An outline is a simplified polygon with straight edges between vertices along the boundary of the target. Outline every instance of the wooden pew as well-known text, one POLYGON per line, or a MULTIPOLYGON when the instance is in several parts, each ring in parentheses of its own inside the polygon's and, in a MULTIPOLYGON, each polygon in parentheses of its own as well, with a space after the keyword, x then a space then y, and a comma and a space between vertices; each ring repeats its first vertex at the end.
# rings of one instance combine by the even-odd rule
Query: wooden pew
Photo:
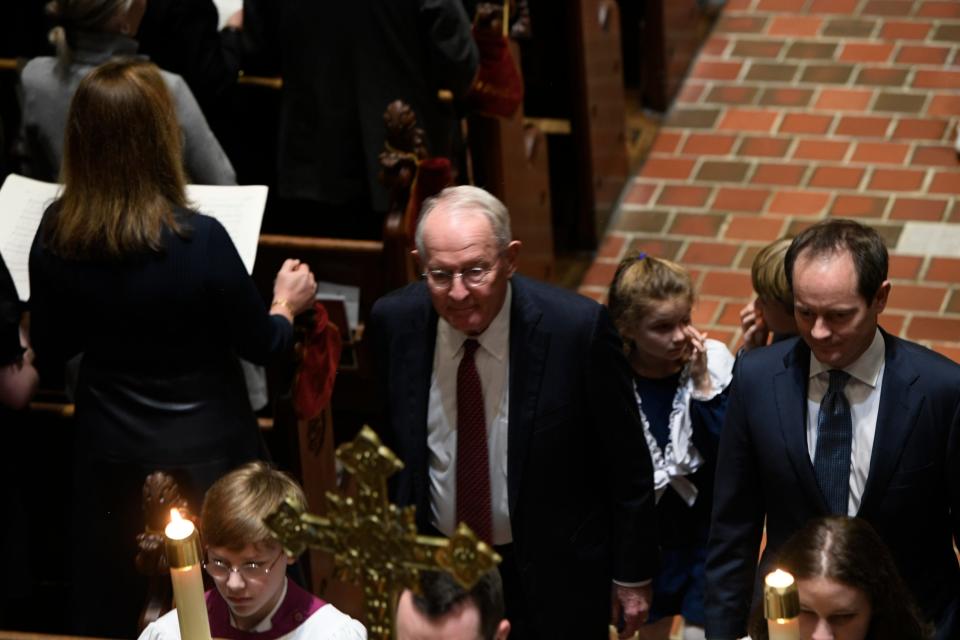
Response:
POLYGON ((549 0, 529 0, 532 38, 521 43, 523 69, 526 87, 525 106, 527 116, 570 122, 569 134, 549 136, 550 191, 557 250, 595 249, 603 234, 628 173, 618 4, 610 0, 577 0, 562 3, 549 0))

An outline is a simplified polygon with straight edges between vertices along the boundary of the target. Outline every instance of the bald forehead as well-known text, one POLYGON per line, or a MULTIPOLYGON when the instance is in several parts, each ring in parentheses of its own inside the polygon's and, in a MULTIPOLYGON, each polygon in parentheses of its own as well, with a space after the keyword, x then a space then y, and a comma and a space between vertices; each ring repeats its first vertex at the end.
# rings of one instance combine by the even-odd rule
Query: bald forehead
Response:
POLYGON ((451 209, 439 204, 430 214, 423 227, 423 243, 428 254, 438 250, 449 251, 459 251, 478 246, 496 248, 496 239, 491 222, 483 212, 474 208, 459 208, 451 209))

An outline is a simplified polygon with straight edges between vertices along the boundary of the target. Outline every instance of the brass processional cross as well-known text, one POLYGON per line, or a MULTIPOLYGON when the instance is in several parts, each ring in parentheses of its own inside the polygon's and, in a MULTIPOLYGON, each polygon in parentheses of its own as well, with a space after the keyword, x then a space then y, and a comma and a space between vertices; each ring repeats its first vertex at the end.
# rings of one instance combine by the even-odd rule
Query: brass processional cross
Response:
POLYGON ((452 538, 417 535, 414 506, 399 508, 388 501, 386 487, 387 477, 403 468, 403 464, 367 425, 354 440, 337 448, 336 457, 357 480, 358 492, 356 497, 344 497, 328 491, 326 495, 326 517, 304 513, 287 503, 266 519, 267 526, 275 533, 287 552, 297 556, 309 546, 332 553, 338 579, 360 585, 364 593, 369 638, 383 640, 392 639, 397 600, 404 587, 419 592, 419 572, 425 570, 446 571, 466 589, 471 588, 481 576, 495 567, 502 559, 491 547, 479 540, 466 524, 461 523, 452 538))

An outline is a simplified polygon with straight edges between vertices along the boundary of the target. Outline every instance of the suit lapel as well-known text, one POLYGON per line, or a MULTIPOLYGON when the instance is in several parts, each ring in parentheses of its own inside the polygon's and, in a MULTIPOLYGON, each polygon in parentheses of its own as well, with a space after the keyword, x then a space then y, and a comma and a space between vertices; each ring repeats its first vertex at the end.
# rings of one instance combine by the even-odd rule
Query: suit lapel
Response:
POLYGON ((774 389, 779 423, 786 446, 788 457, 798 479, 800 487, 825 513, 829 511, 819 488, 809 456, 806 433, 806 409, 809 367, 809 351, 803 340, 798 340, 795 348, 784 357, 784 369, 774 375, 774 389))
POLYGON ((924 395, 912 386, 920 375, 898 348, 898 339, 884 332, 885 350, 885 366, 878 411, 875 435, 868 476, 858 515, 865 516, 876 510, 896 467, 899 457, 916 421, 924 395))
POLYGON ((523 278, 515 276, 512 280, 512 300, 510 334, 510 369, 509 378, 510 390, 508 424, 508 496, 511 519, 514 514, 521 484, 525 458, 529 447, 549 342, 549 334, 539 327, 542 312, 526 292, 523 278))

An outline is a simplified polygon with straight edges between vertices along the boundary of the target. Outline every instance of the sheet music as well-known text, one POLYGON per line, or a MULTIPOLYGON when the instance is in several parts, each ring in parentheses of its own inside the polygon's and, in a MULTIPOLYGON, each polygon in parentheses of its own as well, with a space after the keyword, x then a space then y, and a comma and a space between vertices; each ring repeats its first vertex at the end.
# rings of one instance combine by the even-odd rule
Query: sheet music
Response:
POLYGON ((238 251, 248 272, 253 273, 261 226, 267 199, 268 187, 261 185, 229 186, 195 185, 187 185, 187 195, 191 207, 200 212, 217 219, 223 225, 238 251))
POLYGON ((13 280, 21 300, 26 301, 29 297, 28 259, 31 246, 44 212, 51 202, 57 198, 60 187, 58 184, 39 181, 14 174, 9 174, 0 190, 0 252, 13 280))
MULTIPOLYGON (((31 179, 11 173, 0 189, 0 252, 11 274, 21 300, 28 301, 30 293, 28 267, 29 251, 45 210, 59 193, 60 185, 31 179)), ((253 269, 268 189, 262 185, 230 186, 187 185, 187 196, 193 208, 220 221, 233 241, 249 274, 253 269)))

